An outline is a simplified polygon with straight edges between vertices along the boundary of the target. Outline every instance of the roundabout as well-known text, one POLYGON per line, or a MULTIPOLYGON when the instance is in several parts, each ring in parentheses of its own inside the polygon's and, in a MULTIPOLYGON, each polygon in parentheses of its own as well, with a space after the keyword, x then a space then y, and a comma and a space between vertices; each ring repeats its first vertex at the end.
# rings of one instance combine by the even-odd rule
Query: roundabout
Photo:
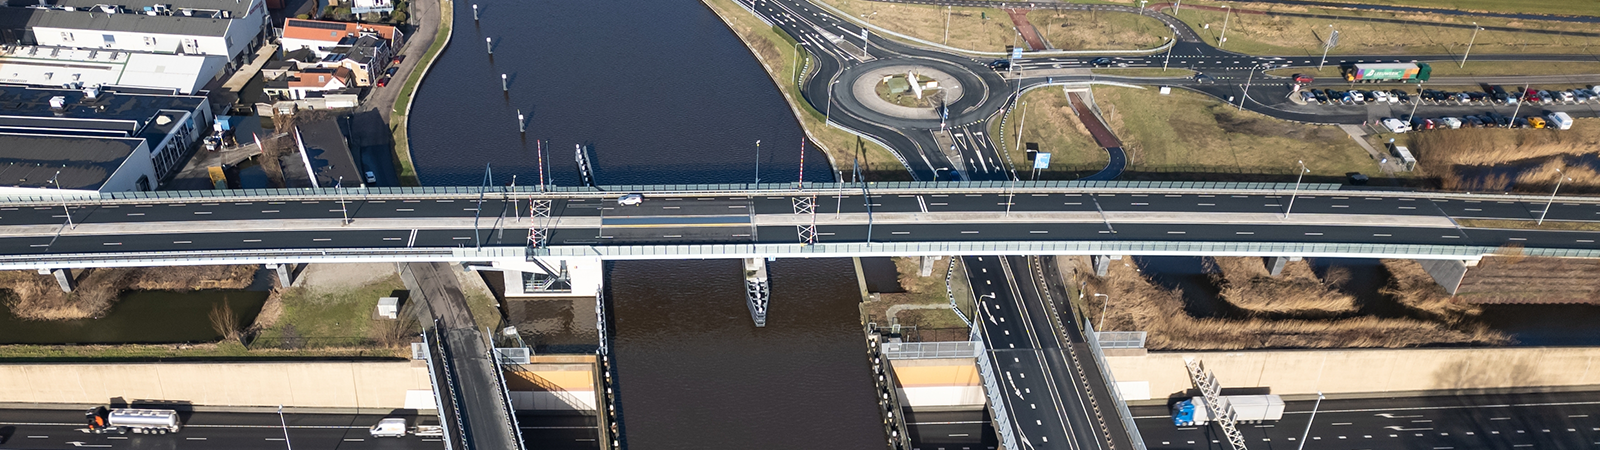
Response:
POLYGON ((842 86, 834 91, 836 107, 870 122, 914 129, 939 129, 943 126, 964 125, 984 120, 1003 105, 1006 98, 991 91, 991 86, 1005 86, 1005 81, 992 73, 981 75, 966 67, 948 62, 911 57, 876 60, 847 68, 840 75, 837 82, 842 86), (901 90, 899 86, 908 85, 912 76, 918 80, 919 86, 901 90), (949 109, 949 116, 941 120, 941 105, 949 109), (921 97, 915 95, 917 89, 923 90, 921 97))

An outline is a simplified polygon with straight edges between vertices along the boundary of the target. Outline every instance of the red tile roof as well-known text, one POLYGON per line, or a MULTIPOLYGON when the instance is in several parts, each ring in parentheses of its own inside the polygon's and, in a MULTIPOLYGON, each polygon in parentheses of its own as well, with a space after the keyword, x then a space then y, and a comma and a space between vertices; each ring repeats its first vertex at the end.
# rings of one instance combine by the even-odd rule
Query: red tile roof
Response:
POLYGON ((313 40, 335 42, 346 36, 358 36, 362 30, 371 31, 386 40, 393 40, 395 28, 391 26, 380 25, 297 19, 290 18, 286 20, 283 32, 283 38, 313 40))

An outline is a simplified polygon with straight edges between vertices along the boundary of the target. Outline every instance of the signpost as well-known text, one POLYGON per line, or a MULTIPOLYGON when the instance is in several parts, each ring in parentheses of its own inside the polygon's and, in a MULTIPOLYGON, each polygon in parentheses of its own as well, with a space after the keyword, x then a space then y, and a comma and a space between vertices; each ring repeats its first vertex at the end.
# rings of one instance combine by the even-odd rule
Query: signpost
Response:
POLYGON ((1047 152, 1039 152, 1036 156, 1033 167, 1033 179, 1037 180, 1037 175, 1039 171, 1048 169, 1051 158, 1051 153, 1047 152))

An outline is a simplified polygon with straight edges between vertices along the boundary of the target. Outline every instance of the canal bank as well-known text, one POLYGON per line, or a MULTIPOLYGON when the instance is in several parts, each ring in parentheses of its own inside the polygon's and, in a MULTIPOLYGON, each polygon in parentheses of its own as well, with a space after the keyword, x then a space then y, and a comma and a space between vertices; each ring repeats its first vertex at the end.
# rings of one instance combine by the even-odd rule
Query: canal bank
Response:
POLYGON ((443 0, 435 0, 440 12, 438 19, 431 21, 422 15, 420 31, 426 31, 430 23, 434 25, 435 31, 430 42, 421 43, 412 41, 413 47, 427 43, 427 50, 413 64, 420 66, 421 70, 413 70, 401 85, 392 109, 389 113, 387 122, 393 135, 393 151, 399 178, 403 186, 420 186, 410 148, 408 121, 417 88, 433 66, 439 55, 448 44, 453 33, 453 1, 443 0))

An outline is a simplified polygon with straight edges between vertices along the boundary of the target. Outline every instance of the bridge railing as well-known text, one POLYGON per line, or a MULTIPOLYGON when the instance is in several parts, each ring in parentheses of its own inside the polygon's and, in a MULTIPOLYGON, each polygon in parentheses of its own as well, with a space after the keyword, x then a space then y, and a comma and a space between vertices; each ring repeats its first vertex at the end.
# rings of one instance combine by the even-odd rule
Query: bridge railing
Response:
MULTIPOLYGON (((1107 391, 1111 393, 1118 414, 1125 430, 1135 450, 1146 450, 1146 446, 1123 397, 1112 373, 1106 362, 1101 345, 1091 322, 1084 320, 1084 335, 1092 351, 1096 363, 1106 384, 1107 391)), ((1141 348, 1143 345, 1143 332, 1137 337, 1141 348)))

